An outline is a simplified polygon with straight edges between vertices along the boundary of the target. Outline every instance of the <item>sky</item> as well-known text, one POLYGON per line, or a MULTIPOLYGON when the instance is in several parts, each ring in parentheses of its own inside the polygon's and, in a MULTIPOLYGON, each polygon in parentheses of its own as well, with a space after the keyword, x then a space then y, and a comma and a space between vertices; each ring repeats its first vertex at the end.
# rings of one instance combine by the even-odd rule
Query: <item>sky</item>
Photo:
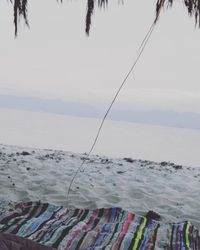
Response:
MULTIPOLYGON (((61 102, 83 103, 102 110, 109 104, 113 96, 135 59, 139 46, 155 17, 155 0, 124 0, 124 3, 110 0, 107 10, 95 10, 90 36, 86 36, 84 31, 85 27, 86 1, 81 0, 71 1, 65 0, 62 5, 53 0, 29 0, 28 13, 30 28, 29 30, 21 20, 18 38, 14 39, 14 33, 12 4, 5 0, 0 2, 0 28, 1 32, 0 47, 0 95, 9 97, 34 98, 53 100, 61 102)), ((175 3, 173 8, 165 9, 162 13, 150 40, 134 72, 129 78, 115 105, 114 110, 130 110, 136 112, 152 112, 156 111, 186 113, 195 113, 199 118, 193 121, 200 124, 200 97, 199 68, 200 62, 199 51, 200 31, 195 27, 193 19, 189 18, 180 0, 175 3)), ((185 117, 186 121, 190 120, 189 116, 185 117)))

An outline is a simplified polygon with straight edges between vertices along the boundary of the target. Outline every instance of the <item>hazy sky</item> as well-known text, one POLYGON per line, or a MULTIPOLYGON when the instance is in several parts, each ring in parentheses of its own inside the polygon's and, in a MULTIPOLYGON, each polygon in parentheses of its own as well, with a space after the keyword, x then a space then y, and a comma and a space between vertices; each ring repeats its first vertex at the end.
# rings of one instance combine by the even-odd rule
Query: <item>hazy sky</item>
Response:
MULTIPOLYGON (((81 0, 65 1, 62 5, 53 0, 29 0, 29 12, 30 30, 26 28, 22 21, 18 38, 14 40, 14 34, 12 6, 8 1, 4 0, 0 2, 0 28, 1 32, 0 47, 0 94, 4 94, 76 101, 82 101, 92 104, 100 103, 105 104, 109 102, 134 60, 140 43, 148 30, 154 18, 155 10, 155 0, 124 0, 124 6, 116 1, 110 1, 108 10, 96 10, 93 19, 93 24, 89 38, 84 34, 86 7, 86 1, 81 0)), ((121 106, 127 105, 137 110, 159 109, 181 111, 200 112, 200 85, 199 76, 200 54, 200 30, 194 28, 194 20, 188 17, 181 1, 175 1, 173 8, 163 11, 149 43, 134 73, 129 79, 116 105, 121 106)))

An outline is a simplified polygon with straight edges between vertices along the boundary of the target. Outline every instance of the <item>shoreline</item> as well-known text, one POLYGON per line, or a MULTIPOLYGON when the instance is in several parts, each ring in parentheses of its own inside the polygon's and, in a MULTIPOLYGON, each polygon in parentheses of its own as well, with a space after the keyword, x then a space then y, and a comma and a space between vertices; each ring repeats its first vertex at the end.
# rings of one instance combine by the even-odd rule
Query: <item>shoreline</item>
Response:
MULTIPOLYGON (((200 159, 199 155, 200 141, 200 131, 146 125, 121 122, 115 122, 107 120, 97 144, 93 153, 100 155, 105 155, 112 158, 125 157, 131 157, 135 159, 146 159, 157 162, 166 161, 170 161, 177 164, 200 167, 200 159)), ((55 149, 80 153, 87 152, 90 148, 99 126, 101 120, 64 116, 59 116, 47 114, 10 110, 4 110, 0 109, 0 113, 2 121, 0 125, 1 134, 0 135, 0 142, 9 145, 19 145, 23 147, 55 149)))

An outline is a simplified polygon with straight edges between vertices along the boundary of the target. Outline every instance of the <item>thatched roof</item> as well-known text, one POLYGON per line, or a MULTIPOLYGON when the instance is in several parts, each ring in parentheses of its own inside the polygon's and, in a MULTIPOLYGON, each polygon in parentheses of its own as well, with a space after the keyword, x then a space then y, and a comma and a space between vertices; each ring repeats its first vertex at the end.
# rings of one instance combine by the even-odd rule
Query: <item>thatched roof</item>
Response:
POLYGON ((28 0, 14 0, 14 3, 13 0, 9 0, 11 1, 12 4, 13 2, 14 8, 14 19, 15 31, 15 35, 17 35, 18 27, 18 21, 21 16, 23 16, 24 19, 26 24, 28 25, 27 12, 27 4, 28 0))
MULTIPOLYGON (((191 16, 195 18, 195 22, 196 24, 198 23, 199 28, 200 26, 200 0, 182 0, 184 4, 187 9, 189 16, 191 16)), ((172 6, 174 1, 177 1, 175 0, 157 0, 156 9, 156 15, 155 22, 157 21, 160 14, 161 9, 166 5, 172 6)))
MULTIPOLYGON (((14 9, 14 19, 15 31, 15 35, 17 35, 19 18, 22 17, 25 21, 25 22, 28 26, 27 11, 27 6, 28 0, 9 0, 13 3, 14 9)), ((85 30, 87 35, 89 35, 89 33, 91 25, 91 20, 93 12, 94 12, 95 4, 100 8, 104 7, 108 2, 108 0, 87 0, 87 7, 86 22, 86 26, 85 30)), ((200 0, 182 0, 184 4, 187 9, 189 15, 195 18, 196 25, 198 22, 199 28, 200 26, 200 0)), ((156 23, 158 19, 162 8, 166 5, 172 6, 174 1, 177 1, 175 0, 157 0, 156 8, 155 21, 156 23)), ((56 0, 61 2, 64 0, 56 0)))

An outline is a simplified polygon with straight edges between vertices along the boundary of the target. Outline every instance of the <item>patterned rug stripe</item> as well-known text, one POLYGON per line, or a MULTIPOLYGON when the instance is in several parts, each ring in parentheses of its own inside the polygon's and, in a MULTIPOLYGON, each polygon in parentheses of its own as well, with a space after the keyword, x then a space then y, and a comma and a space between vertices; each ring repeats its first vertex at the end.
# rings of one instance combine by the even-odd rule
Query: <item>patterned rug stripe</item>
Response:
POLYGON ((59 250, 147 250, 162 249, 185 250, 187 249, 200 250, 200 239, 199 232, 190 222, 161 224, 148 217, 143 217, 118 208, 106 208, 90 210, 85 209, 68 209, 63 207, 45 203, 38 202, 16 203, 2 201, 0 204, 0 233, 8 233, 26 238, 46 246, 52 247, 59 250))

